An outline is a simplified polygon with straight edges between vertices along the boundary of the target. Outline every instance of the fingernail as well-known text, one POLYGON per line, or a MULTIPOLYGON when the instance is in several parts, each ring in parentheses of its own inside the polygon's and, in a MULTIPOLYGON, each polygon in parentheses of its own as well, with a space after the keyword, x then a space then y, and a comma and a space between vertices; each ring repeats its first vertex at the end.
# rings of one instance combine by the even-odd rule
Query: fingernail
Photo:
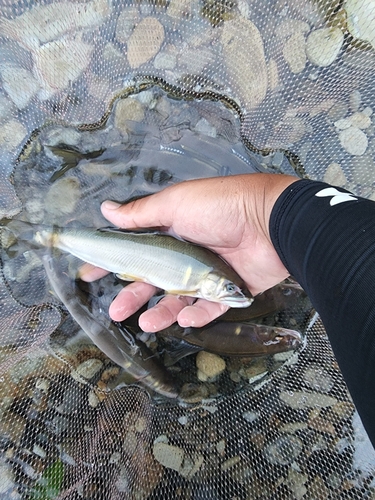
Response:
POLYGON ((107 200, 103 202, 101 206, 106 209, 111 210, 115 210, 117 209, 122 205, 118 203, 111 200, 107 200))

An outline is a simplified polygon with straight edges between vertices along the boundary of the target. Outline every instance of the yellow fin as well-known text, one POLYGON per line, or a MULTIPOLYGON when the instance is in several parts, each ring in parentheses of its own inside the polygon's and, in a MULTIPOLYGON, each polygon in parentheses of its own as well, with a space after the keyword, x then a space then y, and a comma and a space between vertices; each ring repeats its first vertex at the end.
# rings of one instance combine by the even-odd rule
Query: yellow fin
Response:
POLYGON ((120 279, 124 281, 134 281, 143 282, 144 280, 142 278, 134 276, 127 274, 119 274, 119 273, 115 275, 120 279))

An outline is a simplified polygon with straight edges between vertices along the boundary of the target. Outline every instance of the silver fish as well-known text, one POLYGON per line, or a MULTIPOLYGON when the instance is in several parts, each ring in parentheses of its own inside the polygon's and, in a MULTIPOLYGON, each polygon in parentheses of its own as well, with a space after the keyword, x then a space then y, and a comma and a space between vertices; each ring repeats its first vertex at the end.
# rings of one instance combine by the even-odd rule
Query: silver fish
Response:
POLYGON ((71 315, 97 347, 112 360, 137 380, 156 392, 170 398, 176 398, 178 394, 175 384, 167 371, 152 355, 143 344, 136 340, 130 332, 115 325, 103 312, 93 311, 85 304, 75 283, 61 268, 61 264, 55 259, 46 255, 42 258, 47 275, 55 293, 71 315))
MULTIPOLYGON (((32 230, 32 241, 40 245, 57 248, 71 254, 88 263, 114 273, 126 281, 142 281, 162 289, 171 294, 189 296, 208 300, 239 308, 248 307, 254 300, 237 273, 222 259, 216 254, 207 249, 162 233, 135 233, 114 229, 90 229, 50 228, 38 227, 32 230)), ((15 221, 7 226, 10 230, 17 229, 26 223, 15 221)), ((28 230, 34 226, 26 224, 28 230)))

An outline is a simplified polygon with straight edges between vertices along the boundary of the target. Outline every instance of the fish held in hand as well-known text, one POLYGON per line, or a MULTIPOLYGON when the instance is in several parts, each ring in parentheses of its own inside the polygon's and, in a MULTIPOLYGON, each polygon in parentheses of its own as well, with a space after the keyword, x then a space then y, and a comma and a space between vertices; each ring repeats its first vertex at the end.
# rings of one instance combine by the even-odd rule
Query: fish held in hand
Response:
MULTIPOLYGON (((151 284, 171 294, 190 296, 224 304, 230 307, 246 308, 253 302, 253 298, 240 277, 223 259, 213 252, 203 247, 178 239, 166 234, 153 232, 139 233, 107 228, 101 229, 81 228, 83 229, 37 227, 33 232, 33 242, 39 245, 56 248, 69 253, 88 263, 114 273, 126 281, 139 281, 151 284)), ((8 224, 9 229, 12 230, 12 224, 8 224)), ((18 231, 21 238, 23 233, 18 231)))

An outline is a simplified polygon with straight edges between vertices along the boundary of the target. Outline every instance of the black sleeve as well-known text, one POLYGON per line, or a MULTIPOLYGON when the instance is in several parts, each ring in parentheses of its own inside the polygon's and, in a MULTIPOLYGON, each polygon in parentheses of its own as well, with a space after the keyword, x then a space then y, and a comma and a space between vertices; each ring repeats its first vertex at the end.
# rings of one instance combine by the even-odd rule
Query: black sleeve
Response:
POLYGON ((375 202, 355 196, 340 188, 335 188, 325 183, 306 180, 301 180, 288 187, 281 195, 274 206, 270 220, 270 232, 272 241, 281 259, 288 270, 304 288, 322 319, 339 365, 354 402, 373 445, 375 446, 375 202))

